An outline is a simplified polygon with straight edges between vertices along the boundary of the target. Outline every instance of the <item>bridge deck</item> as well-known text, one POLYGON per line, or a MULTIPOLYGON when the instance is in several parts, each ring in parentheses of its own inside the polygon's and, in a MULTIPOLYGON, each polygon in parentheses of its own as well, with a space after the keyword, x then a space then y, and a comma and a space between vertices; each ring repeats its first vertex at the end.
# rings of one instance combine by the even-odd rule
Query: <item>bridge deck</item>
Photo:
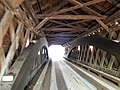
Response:
MULTIPOLYGON (((35 90, 81 90, 79 89, 84 90, 120 90, 120 88, 116 87, 117 86, 112 83, 102 78, 103 77, 98 77, 98 76, 87 71, 81 67, 79 67, 73 64, 72 63, 65 60, 61 60, 59 61, 52 61, 52 63, 50 63, 49 67, 46 74, 44 81, 41 87, 35 88, 32 89, 35 90)), ((39 82, 39 80, 35 83, 39 85, 41 83, 41 79, 39 82)))
MULTIPOLYGON (((51 82, 51 85, 50 90, 56 90, 55 87, 57 87, 57 90, 81 90, 79 89, 86 90, 98 90, 94 87, 96 86, 94 86, 88 82, 88 81, 83 78, 75 71, 63 61, 55 61, 57 62, 53 62, 53 68, 55 65, 55 75, 56 75, 54 78, 53 76, 51 80, 54 80, 58 83, 52 84, 51 82)), ((51 81, 53 82, 55 81, 51 81)))

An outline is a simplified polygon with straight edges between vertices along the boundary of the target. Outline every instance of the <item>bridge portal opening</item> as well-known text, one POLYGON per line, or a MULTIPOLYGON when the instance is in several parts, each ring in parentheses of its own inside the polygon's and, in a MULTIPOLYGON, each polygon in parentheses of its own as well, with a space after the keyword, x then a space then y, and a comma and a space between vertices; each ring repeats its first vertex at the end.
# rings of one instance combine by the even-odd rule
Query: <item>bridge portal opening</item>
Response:
POLYGON ((65 51, 63 46, 59 45, 51 45, 48 49, 49 57, 54 61, 64 60, 63 59, 64 53, 65 51))

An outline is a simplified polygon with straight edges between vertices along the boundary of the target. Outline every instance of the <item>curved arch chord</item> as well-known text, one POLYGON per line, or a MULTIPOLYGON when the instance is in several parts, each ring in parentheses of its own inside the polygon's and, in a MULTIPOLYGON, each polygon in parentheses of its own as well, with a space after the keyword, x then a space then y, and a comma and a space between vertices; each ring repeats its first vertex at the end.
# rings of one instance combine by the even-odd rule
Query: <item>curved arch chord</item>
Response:
POLYGON ((86 37, 85 37, 78 39, 72 43, 66 55, 64 56, 67 57, 68 57, 70 53, 73 48, 79 45, 91 45, 95 47, 99 48, 107 52, 108 52, 116 57, 119 61, 120 63, 120 44, 116 42, 110 40, 99 36, 88 36, 86 37))

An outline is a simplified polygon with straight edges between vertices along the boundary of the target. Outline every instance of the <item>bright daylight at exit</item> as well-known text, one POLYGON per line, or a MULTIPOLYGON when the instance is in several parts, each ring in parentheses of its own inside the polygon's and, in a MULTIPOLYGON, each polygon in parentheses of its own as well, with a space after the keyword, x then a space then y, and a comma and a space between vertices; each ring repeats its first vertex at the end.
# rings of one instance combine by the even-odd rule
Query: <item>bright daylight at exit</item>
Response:
POLYGON ((64 53, 65 51, 63 46, 59 45, 52 45, 48 48, 49 56, 53 61, 56 61, 63 60, 64 53))

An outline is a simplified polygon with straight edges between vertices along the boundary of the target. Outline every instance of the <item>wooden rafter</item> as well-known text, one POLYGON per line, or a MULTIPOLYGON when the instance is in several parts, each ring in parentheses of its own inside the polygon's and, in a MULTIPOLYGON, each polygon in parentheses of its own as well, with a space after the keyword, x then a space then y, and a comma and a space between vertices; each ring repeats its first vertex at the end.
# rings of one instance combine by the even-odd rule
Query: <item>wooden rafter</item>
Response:
POLYGON ((15 9, 21 4, 25 1, 23 0, 11 0, 13 1, 9 0, 2 0, 0 1, 4 2, 5 5, 11 7, 9 8, 15 9))
POLYGON ((32 24, 30 20, 27 20, 29 19, 25 17, 27 17, 25 13, 24 14, 20 8, 19 8, 16 10, 15 11, 13 7, 10 6, 13 6, 11 2, 10 4, 10 1, 6 0, 2 0, 2 2, 6 7, 10 9, 15 16, 21 21, 22 21, 27 28, 29 28, 29 30, 36 34, 33 29, 33 28, 32 24), (7 1, 8 1, 8 2, 7 3, 7 1))
POLYGON ((62 25, 63 26, 71 27, 72 28, 77 28, 75 26, 68 24, 61 22, 53 20, 48 20, 51 22, 62 25))
MULTIPOLYGON (((54 15, 56 16, 47 17, 44 19, 43 20, 43 21, 38 24, 35 29, 35 31, 39 29, 50 19, 61 19, 74 20, 87 19, 91 19, 89 20, 96 19, 105 19, 105 17, 99 17, 91 15, 54 15)), ((41 18, 41 17, 40 16, 40 18, 41 18)), ((69 26, 70 26, 70 25, 69 24, 69 26)))
POLYGON ((57 11, 58 10, 66 4, 69 2, 64 1, 62 2, 58 5, 55 7, 54 7, 51 9, 45 12, 45 14, 46 14, 57 11))
POLYGON ((70 25, 77 24, 90 21, 91 20, 82 20, 78 21, 69 23, 70 25))
POLYGON ((41 5, 41 10, 45 9, 57 2, 59 1, 57 0, 53 1, 51 0, 51 1, 42 6, 41 5))
POLYGON ((112 4, 116 4, 116 0, 107 0, 108 2, 112 4))
MULTIPOLYGON (((86 7, 82 9, 84 10, 84 11, 90 14, 95 15, 102 16, 97 12, 88 7, 86 7)), ((75 0, 68 0, 69 2, 75 5, 79 5, 82 6, 83 4, 75 0)), ((93 4, 100 2, 101 1, 101 2, 106 0, 93 0, 93 1, 90 2, 92 3, 89 2, 85 4, 85 6, 91 4, 92 4, 95 3, 93 4)))
POLYGON ((72 32, 77 31, 85 31, 89 29, 87 28, 57 28, 53 27, 55 28, 41 28, 41 30, 48 31, 74 31, 72 32))
MULTIPOLYGON (((114 21, 115 20, 120 18, 120 10, 118 11, 109 17, 104 21, 102 22, 107 25, 109 24, 109 23, 114 21)), ((83 36, 89 34, 91 32, 100 28, 100 25, 98 24, 96 25, 90 29, 86 32, 80 35, 83 36)))
MULTIPOLYGON (((48 17, 50 19, 63 19, 64 20, 65 19, 70 20, 74 20, 87 19, 91 20, 94 19, 106 19, 106 17, 101 17, 103 16, 99 17, 101 16, 88 15, 56 15, 48 17)), ((40 19, 46 18, 44 17, 37 17, 40 19)))
POLYGON ((100 19, 96 19, 97 22, 108 32, 110 32, 110 30, 107 25, 104 24, 100 19))
POLYGON ((38 22, 38 18, 37 20, 36 15, 32 7, 31 3, 27 0, 26 0, 23 5, 25 7, 25 11, 28 12, 28 13, 31 17, 35 23, 36 25, 38 22))
MULTIPOLYGON (((86 7, 94 4, 105 0, 95 0, 97 1, 94 0, 92 1, 88 1, 90 2, 84 3, 79 5, 73 6, 69 8, 62 9, 56 12, 53 12, 48 15, 49 14, 41 14, 37 15, 40 17, 45 16, 57 15, 63 13, 65 13, 69 11, 73 11, 73 10, 86 7)), ((99 16, 101 16, 100 14, 99 16)), ((89 9, 89 8, 88 7, 88 9, 89 9)), ((90 10, 91 10, 91 9, 90 8, 90 10)), ((93 10, 93 12, 94 12, 94 11, 93 10)))
POLYGON ((35 27, 34 31, 36 31, 42 27, 49 19, 47 16, 46 18, 45 18, 35 27))
POLYGON ((79 34, 46 34, 46 36, 49 36, 60 37, 73 36, 79 36, 79 34))
POLYGON ((103 1, 107 1, 105 0, 94 0, 87 2, 83 4, 83 7, 89 6, 94 4, 99 3, 103 1))
MULTIPOLYGON (((120 18, 120 10, 118 10, 118 11, 106 19, 104 19, 106 20, 102 22, 107 25, 112 22, 115 21, 115 20, 120 18)), ((79 38, 89 34, 92 32, 101 28, 100 24, 98 24, 94 26, 90 29, 80 35, 78 35, 80 36, 76 38, 72 41, 70 42, 72 42, 79 38)))
POLYGON ((68 36, 61 37, 60 35, 60 37, 56 37, 51 35, 52 36, 46 36, 50 38, 47 39, 52 40, 54 40, 59 38, 60 39, 72 39, 72 37, 68 36))
POLYGON ((69 7, 71 8, 62 9, 58 11, 50 13, 49 15, 47 14, 38 14, 37 16, 41 17, 42 16, 48 16, 55 15, 68 12, 69 11, 70 11, 80 8, 80 6, 78 4, 77 6, 69 7))

